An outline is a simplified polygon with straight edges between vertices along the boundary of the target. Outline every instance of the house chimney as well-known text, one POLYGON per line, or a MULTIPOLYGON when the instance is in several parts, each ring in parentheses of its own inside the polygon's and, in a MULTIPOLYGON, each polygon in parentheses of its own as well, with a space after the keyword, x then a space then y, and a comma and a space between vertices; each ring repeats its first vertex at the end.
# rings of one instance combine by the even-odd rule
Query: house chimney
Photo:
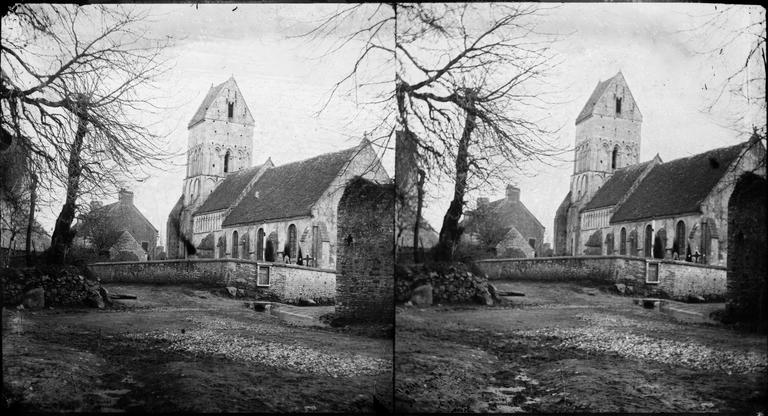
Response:
POLYGON ((519 202, 520 193, 520 189, 517 186, 509 184, 511 185, 507 185, 506 191, 506 195, 507 199, 511 202, 519 202))
POLYGON ((480 207, 488 204, 489 202, 489 198, 485 197, 481 197, 477 198, 477 207, 480 207))
POLYGON ((96 200, 92 200, 90 203, 90 210, 92 211, 101 208, 103 205, 101 201, 96 200))
POLYGON ((127 190, 123 188, 122 187, 118 193, 120 203, 126 205, 133 205, 133 192, 127 190))

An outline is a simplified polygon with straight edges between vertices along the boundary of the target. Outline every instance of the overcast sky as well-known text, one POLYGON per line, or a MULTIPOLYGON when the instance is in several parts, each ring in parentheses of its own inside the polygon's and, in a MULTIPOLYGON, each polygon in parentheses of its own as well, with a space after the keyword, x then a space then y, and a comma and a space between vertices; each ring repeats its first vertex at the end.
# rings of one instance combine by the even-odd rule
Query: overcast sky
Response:
MULTIPOLYGON (((709 4, 568 4, 546 11, 546 17, 541 19, 540 30, 564 35, 562 40, 553 45, 562 62, 549 79, 561 105, 552 105, 550 125, 564 127, 551 139, 556 143, 574 146, 575 119, 598 82, 609 78, 622 70, 643 116, 640 160, 647 161, 658 153, 664 162, 716 148, 735 144, 744 139, 723 126, 728 124, 724 112, 710 114, 702 111, 712 99, 712 86, 728 72, 725 64, 744 61, 746 43, 726 52, 722 59, 716 60, 697 52, 705 49, 707 38, 702 36, 702 31, 685 31, 703 20, 699 17, 712 13, 717 6, 709 4)), ((521 189, 521 199, 546 228, 544 241, 551 242, 555 211, 569 190, 569 182, 573 167, 572 161, 551 167, 539 164, 528 166, 536 176, 518 176, 516 181, 521 189)), ((432 188, 425 217, 438 231, 452 194, 452 187, 441 190, 432 188)), ((740 7, 730 22, 739 27, 752 19, 764 20, 764 10, 758 7, 740 7)), ((478 196, 486 196, 494 200, 504 197, 505 189, 501 187, 471 194, 468 199, 473 206, 478 196)), ((572 152, 564 156, 572 160, 572 152)))
MULTIPOLYGON (((217 4, 136 5, 150 10, 154 18, 149 33, 156 36, 171 35, 179 39, 167 55, 175 67, 159 82, 163 99, 162 127, 174 147, 186 152, 187 124, 210 87, 234 75, 255 119, 254 165, 270 157, 278 165, 354 145, 377 123, 379 116, 356 104, 366 97, 346 96, 333 100, 321 114, 316 114, 328 97, 334 82, 342 78, 356 56, 351 49, 317 60, 323 45, 289 37, 313 27, 318 19, 341 6, 333 5, 272 4, 243 5, 217 4)), ((549 80, 561 103, 551 107, 549 124, 563 127, 552 139, 555 143, 574 146, 574 120, 597 83, 622 71, 643 115, 641 160, 648 160, 658 153, 665 161, 736 143, 740 138, 726 127, 722 114, 708 114, 702 111, 712 97, 711 86, 728 71, 723 62, 735 61, 729 54, 743 55, 743 50, 728 51, 717 61, 697 53, 708 38, 685 30, 701 20, 694 17, 714 12, 715 4, 568 4, 547 11, 539 29, 565 35, 554 47, 562 62, 549 80)), ((135 204, 160 231, 160 244, 165 244, 165 227, 168 214, 181 193, 186 156, 170 160, 166 169, 151 171, 146 182, 127 184, 135 193, 135 204)), ((522 200, 546 227, 546 241, 551 241, 554 212, 568 190, 572 163, 562 163, 556 166, 527 166, 534 176, 520 176, 516 181, 522 190, 522 200)), ((429 189, 425 217, 438 231, 451 196, 447 189, 429 189)), ((742 7, 732 23, 741 25, 750 19, 765 19, 762 8, 742 7)), ((39 219, 49 231, 61 206, 43 208, 39 219)), ((504 196, 503 186, 468 196, 472 202, 480 195, 496 199, 504 196)), ((394 164, 392 153, 384 160, 391 176, 394 164)), ((386 77, 395 74, 381 68, 386 77)))

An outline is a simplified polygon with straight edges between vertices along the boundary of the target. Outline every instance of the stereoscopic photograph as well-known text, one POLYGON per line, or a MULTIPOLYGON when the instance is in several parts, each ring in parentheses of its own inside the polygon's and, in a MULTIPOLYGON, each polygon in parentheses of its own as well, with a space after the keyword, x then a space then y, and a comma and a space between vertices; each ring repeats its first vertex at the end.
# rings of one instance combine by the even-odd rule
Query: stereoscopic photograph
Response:
POLYGON ((23 3, 3 6, 0 54, 0 282, 2 286, 2 402, 4 411, 56 413, 146 412, 151 413, 710 413, 764 414, 768 409, 768 322, 765 8, 753 5, 674 3, 108 3, 23 3))

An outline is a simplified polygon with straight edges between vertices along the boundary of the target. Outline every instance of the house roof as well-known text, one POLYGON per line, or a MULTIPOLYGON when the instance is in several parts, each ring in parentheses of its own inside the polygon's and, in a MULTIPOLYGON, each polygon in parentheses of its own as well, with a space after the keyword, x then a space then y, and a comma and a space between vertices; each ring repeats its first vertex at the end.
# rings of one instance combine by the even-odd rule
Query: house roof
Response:
POLYGON ((197 210, 195 214, 200 214, 222 210, 229 208, 234 203, 245 188, 264 165, 260 165, 251 168, 245 169, 229 174, 214 190, 197 210))
MULTIPOLYGON (((507 228, 515 228, 523 235, 529 238, 543 232, 545 227, 539 221, 525 206, 521 201, 511 201, 507 198, 503 198, 498 200, 487 203, 488 209, 494 213, 499 222, 499 226, 507 228)), ((474 211, 468 211, 465 215, 465 219, 460 224, 466 229, 472 229, 474 220, 474 211)))
POLYGON ((203 120, 208 109, 215 99, 223 87, 227 82, 227 81, 215 86, 211 86, 206 96, 188 124, 188 129, 194 125, 203 120))
POLYGON ((638 164, 632 165, 616 170, 610 178, 598 190, 591 200, 587 203, 584 209, 587 210, 610 207, 617 204, 630 190, 632 186, 646 169, 651 161, 638 164))
POLYGON ((361 150, 360 145, 337 152, 324 154, 308 159, 267 169, 237 206, 230 213, 223 222, 224 226, 311 215, 311 208, 316 203, 349 161, 361 150))
POLYGON ((688 213, 699 212, 701 204, 720 180, 745 147, 746 142, 734 146, 716 149, 689 157, 655 165, 634 191, 617 209, 611 219, 611 223, 639 220, 654 217, 662 217, 688 213))
POLYGON ((134 251, 143 250, 142 248, 133 236, 127 231, 123 231, 120 235, 116 242, 110 248, 119 251, 134 251))
POLYGON ((579 114, 576 120, 576 124, 589 117, 593 114, 594 107, 609 85, 620 74, 618 74, 604 81, 600 81, 595 88, 579 114))
MULTIPOLYGON (((132 217, 144 223, 150 227, 156 232, 159 232, 148 219, 132 204, 124 204, 118 201, 111 204, 105 205, 90 211, 89 215, 93 215, 99 217, 107 218, 115 224, 126 224, 129 217, 132 217)), ((78 222, 77 227, 78 229, 89 226, 87 224, 78 222)))

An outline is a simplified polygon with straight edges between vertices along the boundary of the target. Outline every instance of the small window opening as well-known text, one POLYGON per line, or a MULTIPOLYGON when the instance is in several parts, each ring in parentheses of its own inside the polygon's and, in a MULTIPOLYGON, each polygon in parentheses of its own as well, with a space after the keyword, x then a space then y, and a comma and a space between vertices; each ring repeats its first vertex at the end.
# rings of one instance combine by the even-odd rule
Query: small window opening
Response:
POLYGON ((622 98, 618 97, 616 99, 616 114, 620 115, 621 114, 621 110, 622 98))
POLYGON ((616 169, 617 167, 618 147, 617 145, 616 147, 614 147, 612 154, 612 158, 611 167, 612 169, 616 169))
POLYGON ((234 103, 228 103, 228 118, 233 118, 234 114, 234 103))
POLYGON ((227 173, 229 170, 229 165, 230 153, 231 152, 227 151, 224 158, 224 173, 227 173))

